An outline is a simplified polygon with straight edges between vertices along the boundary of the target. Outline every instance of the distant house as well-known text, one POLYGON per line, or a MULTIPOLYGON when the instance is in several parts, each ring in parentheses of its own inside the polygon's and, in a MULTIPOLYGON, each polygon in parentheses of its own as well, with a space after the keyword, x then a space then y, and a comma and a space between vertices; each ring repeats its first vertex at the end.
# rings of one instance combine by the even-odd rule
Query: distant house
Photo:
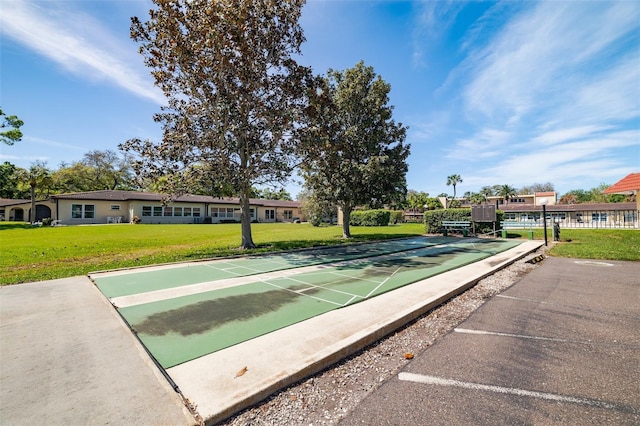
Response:
MULTIPOLYGON (((488 203, 495 204, 497 208, 504 211, 504 221, 527 222, 531 227, 543 226, 542 213, 544 204, 547 219, 559 223, 561 227, 574 228, 639 228, 640 202, 609 203, 557 204, 557 194, 553 192, 537 192, 533 194, 517 195, 506 200, 498 196, 488 197, 488 203)), ((628 176, 604 191, 606 193, 636 194, 640 188, 640 172, 628 176)), ((462 203, 462 207, 472 207, 466 200, 462 203)))
POLYGON ((555 205, 557 202, 557 193, 552 191, 550 192, 537 192, 533 194, 526 194, 518 195, 505 199, 499 196, 491 196, 486 198, 488 202, 496 205, 497 208, 502 209, 504 206, 516 204, 523 205, 533 205, 540 206, 544 204, 549 205, 555 205))
POLYGON ((637 210, 640 211, 640 199, 637 195, 640 190, 640 173, 631 173, 602 192, 606 194, 621 194, 636 197, 636 202, 637 210))
MULTIPOLYGON (((572 204, 558 204, 546 206, 546 219, 559 223, 561 227, 572 228, 639 228, 637 203, 630 203, 594 203, 572 204)), ((532 226, 543 226, 542 215, 542 207, 530 204, 509 204, 499 207, 504 213, 504 221, 530 222, 532 226)))
MULTIPOLYGON (((31 200, 23 199, 0 199, 0 221, 29 222, 32 205, 31 200)), ((46 218, 52 218, 53 212, 55 205, 52 200, 48 199, 44 200, 35 201, 35 208, 36 212, 35 217, 36 222, 46 218)))
MULTIPOLYGON (((49 218, 65 225, 120 223, 133 222, 135 217, 142 223, 216 223, 240 221, 240 209, 239 200, 235 198, 219 198, 187 194, 168 200, 166 195, 157 193, 109 190, 52 195, 48 200, 36 202, 36 221, 49 218)), ((253 221, 262 222, 290 222, 304 219, 299 202, 278 200, 250 199, 250 213, 253 221)), ((28 221, 31 204, 29 200, 0 200, 0 213, 4 216, 3 220, 28 221)))

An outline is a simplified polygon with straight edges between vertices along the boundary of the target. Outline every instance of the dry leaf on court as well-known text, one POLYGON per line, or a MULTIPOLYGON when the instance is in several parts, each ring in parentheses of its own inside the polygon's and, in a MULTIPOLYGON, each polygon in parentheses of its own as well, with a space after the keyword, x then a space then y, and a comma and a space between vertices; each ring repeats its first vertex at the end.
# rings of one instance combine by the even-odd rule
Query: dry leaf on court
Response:
POLYGON ((248 370, 247 365, 237 372, 235 378, 239 377, 245 374, 248 370))
POLYGON ((414 355, 411 353, 405 353, 404 356, 405 359, 413 359, 414 355))

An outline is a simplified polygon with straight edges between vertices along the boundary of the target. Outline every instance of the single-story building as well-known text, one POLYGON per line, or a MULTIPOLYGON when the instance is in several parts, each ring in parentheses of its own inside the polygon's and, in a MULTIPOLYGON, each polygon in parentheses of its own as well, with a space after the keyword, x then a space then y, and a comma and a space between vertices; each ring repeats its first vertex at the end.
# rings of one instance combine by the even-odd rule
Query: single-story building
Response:
MULTIPOLYGON (((573 228, 639 228, 639 212, 635 202, 627 202, 623 203, 594 203, 572 204, 558 204, 545 206, 547 219, 559 223, 560 227, 573 228)), ((504 212, 504 221, 530 222, 533 227, 545 225, 541 219, 543 207, 531 204, 508 204, 500 207, 504 212)))
MULTIPOLYGON (((59 224, 69 225, 86 224, 127 223, 137 221, 141 223, 215 223, 240 221, 240 207, 238 198, 218 198, 207 196, 186 194, 166 201, 166 195, 146 192, 109 190, 51 195, 47 200, 36 202, 36 222, 49 217, 59 224)), ((250 211, 253 222, 289 222, 305 220, 299 202, 278 200, 250 199, 250 211)), ((28 221, 31 204, 30 200, 0 200, 0 214, 5 220, 16 221, 28 221)))
MULTIPOLYGON (((0 199, 0 221, 19 221, 17 222, 29 221, 31 206, 31 201, 26 199, 0 199)), ((47 217, 51 217, 51 203, 47 201, 38 201, 36 204, 36 211, 41 213, 40 219, 47 217)))

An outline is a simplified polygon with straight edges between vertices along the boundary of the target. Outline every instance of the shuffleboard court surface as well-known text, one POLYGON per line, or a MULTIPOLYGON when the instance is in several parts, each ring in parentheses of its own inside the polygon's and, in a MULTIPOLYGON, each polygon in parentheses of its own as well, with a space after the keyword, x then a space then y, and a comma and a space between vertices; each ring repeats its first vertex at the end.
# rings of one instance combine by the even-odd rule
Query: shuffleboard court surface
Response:
POLYGON ((387 253, 398 252, 445 243, 451 239, 435 237, 431 238, 417 237, 384 241, 373 243, 348 245, 310 250, 302 250, 294 253, 274 254, 227 259, 218 259, 186 264, 177 264, 151 271, 143 269, 131 270, 118 273, 91 273, 91 277, 103 294, 110 298, 190 285, 208 281, 212 281, 308 266, 376 256, 387 253))
MULTIPOLYGON (((294 258, 283 255, 272 255, 238 259, 224 266, 248 277, 240 284, 146 303, 134 304, 118 309, 150 352, 165 369, 171 367, 324 313, 347 306, 395 289, 483 259, 518 245, 517 241, 485 239, 434 238, 422 237, 418 238, 345 247, 342 252, 326 251, 319 262, 317 253, 298 252, 294 258), (285 276, 275 276, 254 271, 273 272, 284 258, 288 260, 287 269, 294 269, 285 276), (325 265, 307 272, 301 267, 316 264, 325 265), (237 266, 252 270, 248 275, 243 269, 235 270, 237 266), (294 268, 300 268, 300 274, 294 268)), ((157 273, 176 278, 176 288, 201 281, 223 280, 229 276, 219 273, 219 263, 207 276, 200 267, 194 270, 193 276, 185 277, 192 269, 177 266, 178 273, 168 270, 146 272, 156 278, 157 273)), ((151 283, 154 279, 144 276, 144 271, 136 270, 129 274, 120 274, 114 288, 123 289, 128 275, 136 283, 135 288, 151 291, 167 286, 138 285, 142 282, 151 283)), ((116 282, 104 275, 101 290, 116 282)), ((117 295, 123 291, 112 291, 117 295)))

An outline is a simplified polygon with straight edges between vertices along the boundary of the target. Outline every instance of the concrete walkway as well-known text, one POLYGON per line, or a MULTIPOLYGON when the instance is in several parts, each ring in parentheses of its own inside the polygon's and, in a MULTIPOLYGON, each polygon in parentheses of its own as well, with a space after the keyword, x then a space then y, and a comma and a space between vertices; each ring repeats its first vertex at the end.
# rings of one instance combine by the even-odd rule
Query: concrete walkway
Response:
POLYGON ((0 287, 0 425, 93 425, 104 424, 127 425, 192 425, 196 422, 181 400, 112 307, 86 276, 65 279, 0 287))
MULTIPOLYGON (((113 308, 86 277, 18 285, 0 288, 0 425, 39 424, 94 424, 187 425, 197 422, 113 308)), ((514 248, 481 261, 390 292, 358 304, 334 311, 171 368, 167 371, 185 397, 195 405, 199 414, 209 423, 214 423, 265 398, 273 392, 316 372, 377 340, 492 273, 535 250, 542 244, 537 241, 527 241, 514 248)))

